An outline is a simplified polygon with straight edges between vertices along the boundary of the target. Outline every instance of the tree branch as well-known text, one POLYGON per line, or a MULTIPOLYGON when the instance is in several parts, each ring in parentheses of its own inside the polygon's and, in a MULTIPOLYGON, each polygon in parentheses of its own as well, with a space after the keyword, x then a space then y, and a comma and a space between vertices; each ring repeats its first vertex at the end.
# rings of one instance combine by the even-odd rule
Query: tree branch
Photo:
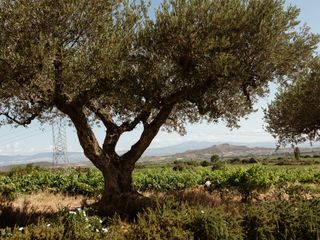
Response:
POLYGON ((127 131, 131 131, 141 122, 146 122, 149 116, 150 116, 150 112, 146 111, 142 111, 133 121, 129 122, 129 121, 124 123, 118 127, 117 125, 113 124, 104 125, 108 128, 107 129, 106 136, 103 144, 103 148, 104 152, 105 152, 114 159, 119 159, 119 157, 115 150, 116 145, 122 133, 127 131))
POLYGON ((0 112, 0 116, 2 115, 4 116, 11 121, 17 124, 25 127, 31 123, 38 115, 39 117, 39 112, 33 113, 30 114, 32 115, 24 119, 20 119, 20 120, 15 117, 11 116, 10 115, 8 112, 0 112))
POLYGON ((105 169, 106 165, 105 159, 109 160, 109 156, 105 156, 87 120, 87 117, 84 112, 82 107, 74 105, 69 104, 65 105, 62 104, 57 106, 59 110, 68 115, 76 128, 79 141, 84 151, 84 153, 93 163, 97 168, 101 170, 105 169))
POLYGON ((165 122, 170 115, 173 108, 175 104, 170 104, 165 106, 164 106, 159 112, 154 119, 150 124, 145 124, 145 126, 141 136, 139 140, 133 145, 129 151, 120 157, 120 161, 131 164, 135 163, 142 155, 143 153, 151 143, 154 138, 157 134, 160 128, 165 122))
POLYGON ((126 122, 119 126, 115 124, 109 112, 102 108, 96 109, 92 106, 91 110, 94 110, 94 113, 98 116, 105 126, 107 130, 103 145, 103 151, 110 156, 111 156, 115 159, 119 158, 115 151, 115 147, 122 133, 124 132, 133 130, 141 121, 144 122, 146 121, 150 114, 149 112, 145 111, 138 115, 134 120, 130 122, 126 122))
POLYGON ((129 122, 125 122, 121 125, 120 126, 121 131, 124 132, 131 131, 141 122, 145 124, 151 113, 150 111, 144 110, 138 116, 137 114, 136 118, 132 120, 134 121, 129 122))
POLYGON ((108 85, 108 81, 109 82, 107 78, 98 78, 95 83, 92 84, 90 88, 80 92, 77 96, 74 97, 72 102, 75 104, 80 105, 86 105, 89 103, 90 105, 91 96, 95 96, 95 98, 98 98, 99 96, 109 90, 107 89, 108 85))
POLYGON ((104 108, 98 108, 96 107, 92 104, 91 103, 88 107, 102 122, 107 129, 108 129, 118 128, 118 124, 117 126, 115 122, 114 122, 110 113, 104 108))
POLYGON ((54 62, 53 61, 54 69, 54 102, 58 105, 64 104, 68 104, 70 103, 70 99, 64 92, 63 73, 63 64, 62 48, 60 45, 57 50, 56 56, 54 62))

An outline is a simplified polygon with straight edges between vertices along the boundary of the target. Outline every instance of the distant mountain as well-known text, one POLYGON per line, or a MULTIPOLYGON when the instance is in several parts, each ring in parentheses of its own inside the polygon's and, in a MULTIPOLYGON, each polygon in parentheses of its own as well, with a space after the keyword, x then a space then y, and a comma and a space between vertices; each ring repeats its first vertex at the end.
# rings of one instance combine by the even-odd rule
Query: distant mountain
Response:
MULTIPOLYGON (((236 143, 236 144, 204 142, 189 141, 181 144, 160 148, 155 148, 147 149, 140 161, 165 161, 179 158, 198 159, 208 159, 211 155, 216 154, 223 157, 259 156, 291 154, 293 153, 292 148, 281 148, 275 152, 275 143, 265 142, 267 143, 236 143)), ((41 153, 33 155, 0 155, 0 167, 11 165, 34 163, 41 163, 43 164, 52 162, 52 152, 47 153, 41 153)), ((69 162, 72 164, 90 164, 89 160, 80 152, 69 152, 68 155, 69 162)), ((318 147, 306 148, 300 147, 300 152, 307 154, 320 153, 320 148, 318 147)), ((119 152, 120 155, 123 152, 119 152)))
MULTIPOLYGON (((161 148, 153 148, 147 149, 143 156, 143 157, 152 156, 158 156, 171 155, 189 150, 192 150, 204 148, 211 146, 214 143, 206 142, 200 142, 191 141, 180 144, 161 148)), ((40 153, 32 155, 0 155, 0 167, 2 166, 22 164, 45 162, 52 163, 52 152, 47 152, 45 153, 40 153)), ((86 161, 90 161, 84 156, 84 154, 80 152, 69 152, 68 157, 70 164, 74 163, 86 161)), ((119 154, 124 153, 120 151, 119 154)))
POLYGON ((206 148, 211 146, 215 143, 209 142, 204 142, 206 141, 199 142, 193 141, 189 141, 183 143, 166 147, 157 148, 153 148, 147 149, 143 155, 144 156, 160 156, 171 155, 189 150, 193 150, 206 148))
MULTIPOLYGON (((210 147, 202 149, 182 152, 174 155, 174 157, 179 158, 198 158, 209 157, 216 154, 222 157, 228 157, 261 156, 276 155, 293 154, 293 148, 281 148, 277 150, 275 147, 271 148, 263 147, 253 147, 233 145, 226 143, 224 144, 214 145, 210 147)), ((320 153, 320 147, 314 148, 300 148, 301 153, 309 154, 316 153, 320 153)))
POLYGON ((262 155, 269 155, 275 152, 275 149, 273 148, 253 147, 232 145, 226 143, 224 144, 214 145, 210 147, 204 149, 189 151, 184 152, 176 154, 174 155, 177 157, 185 157, 194 158, 201 155, 206 156, 210 156, 214 154, 216 154, 223 157, 242 156, 248 156, 253 155, 251 156, 262 155))
MULTIPOLYGON (((0 155, 0 167, 2 166, 15 165, 22 164, 46 162, 51 163, 52 161, 52 155, 51 151, 46 153, 40 153, 33 155, 0 155)), ((84 161, 88 161, 83 154, 84 153, 76 152, 69 152, 68 155, 69 162, 72 163, 80 162, 84 161)))

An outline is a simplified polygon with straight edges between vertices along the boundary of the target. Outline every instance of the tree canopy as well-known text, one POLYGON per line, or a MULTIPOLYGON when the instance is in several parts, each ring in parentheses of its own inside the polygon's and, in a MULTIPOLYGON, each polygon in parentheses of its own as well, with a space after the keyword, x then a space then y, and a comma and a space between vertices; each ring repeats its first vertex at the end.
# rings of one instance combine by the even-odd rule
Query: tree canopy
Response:
POLYGON ((62 102, 77 104, 95 112, 94 105, 102 106, 113 117, 127 121, 131 120, 143 111, 155 114, 163 106, 172 103, 175 107, 167 123, 175 128, 188 121, 198 121, 200 117, 215 121, 222 117, 232 126, 241 117, 250 112, 253 99, 266 93, 267 83, 275 78, 280 78, 293 72, 308 59, 315 45, 315 37, 304 28, 301 32, 296 32, 298 9, 291 7, 285 10, 282 1, 269 0, 265 1, 242 1, 238 0, 218 1, 166 1, 156 13, 155 19, 147 18, 145 6, 126 6, 120 1, 18 1, 6 0, 1 2, 0 22, 1 26, 1 113, 7 117, 9 122, 28 123, 34 118, 40 119, 57 104, 58 97, 62 102))
POLYGON ((133 192, 131 173, 135 164, 156 135, 161 127, 184 133, 184 124, 206 120, 210 122, 225 121, 230 128, 236 126, 239 119, 253 111, 252 105, 258 97, 263 96, 268 92, 268 82, 289 77, 305 66, 313 54, 318 39, 306 26, 297 31, 299 10, 293 6, 286 7, 283 0, 165 0, 152 17, 148 16, 149 8, 144 2, 113 0, 32 0, 1 0, 0 8, 0 113, 3 117, 2 124, 28 125, 35 119, 46 122, 61 113, 71 121, 76 128, 79 140, 85 154, 104 175, 107 201, 118 202, 120 194, 133 192), (140 138, 127 153, 119 156, 114 149, 121 135, 132 130, 140 124, 144 127, 140 138), (99 144, 92 130, 92 126, 97 120, 107 129, 103 144, 99 144))
POLYGON ((320 136, 320 75, 320 58, 317 57, 311 61, 308 68, 296 75, 297 79, 290 84, 283 87, 279 93, 277 94, 275 99, 268 107, 266 114, 267 129, 274 137, 278 138, 280 144, 285 144, 290 143, 295 144, 309 140, 310 141, 318 141, 320 136))

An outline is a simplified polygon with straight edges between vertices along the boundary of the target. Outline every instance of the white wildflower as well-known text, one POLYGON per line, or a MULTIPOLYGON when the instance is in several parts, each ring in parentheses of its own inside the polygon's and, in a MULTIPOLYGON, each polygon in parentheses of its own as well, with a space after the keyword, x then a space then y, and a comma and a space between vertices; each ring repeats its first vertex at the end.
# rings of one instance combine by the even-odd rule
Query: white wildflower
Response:
POLYGON ((25 228, 21 227, 17 230, 21 231, 25 228))
POLYGON ((204 212, 205 211, 201 210, 201 213, 204 214, 204 212))
POLYGON ((211 185, 211 181, 206 181, 204 185, 207 187, 210 187, 211 185))
POLYGON ((96 232, 99 232, 99 229, 96 229, 96 232))
POLYGON ((49 227, 52 225, 50 224, 45 225, 48 227, 49 227))
POLYGON ((76 212, 72 211, 69 211, 69 215, 70 214, 76 215, 76 212))
POLYGON ((106 228, 102 228, 101 231, 106 233, 107 231, 108 233, 108 229, 106 228))

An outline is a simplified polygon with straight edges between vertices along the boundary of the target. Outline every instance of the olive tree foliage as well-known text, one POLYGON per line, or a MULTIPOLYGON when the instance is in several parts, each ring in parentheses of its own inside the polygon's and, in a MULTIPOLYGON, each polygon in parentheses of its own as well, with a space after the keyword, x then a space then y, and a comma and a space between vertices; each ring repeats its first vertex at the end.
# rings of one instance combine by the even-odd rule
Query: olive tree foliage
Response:
POLYGON ((165 0, 152 17, 148 16, 149 9, 144 2, 115 0, 31 0, 0 0, 0 113, 4 118, 1 124, 27 125, 35 119, 44 122, 61 113, 71 120, 77 131, 78 137, 85 154, 104 175, 107 200, 111 201, 116 194, 134 192, 131 176, 134 165, 162 127, 170 131, 185 132, 184 125, 188 122, 193 123, 203 120, 211 122, 225 121, 228 127, 236 127, 239 119, 253 111, 252 105, 258 97, 263 96, 268 92, 268 83, 273 80, 286 78, 305 66, 313 52, 318 40, 305 26, 297 31, 299 10, 293 6, 285 7, 283 0, 165 0), (144 126, 139 140, 123 155, 118 155, 114 149, 122 133, 131 131, 139 125, 144 126), (91 127, 98 120, 106 129, 105 139, 100 146, 91 127))
POLYGON ((303 71, 299 72, 290 84, 283 86, 279 93, 276 96, 275 100, 270 104, 265 112, 266 113, 265 117, 267 124, 267 129, 274 137, 278 139, 279 143, 285 145, 289 143, 295 144, 307 141, 318 141, 320 137, 320 57, 315 57, 303 71))

